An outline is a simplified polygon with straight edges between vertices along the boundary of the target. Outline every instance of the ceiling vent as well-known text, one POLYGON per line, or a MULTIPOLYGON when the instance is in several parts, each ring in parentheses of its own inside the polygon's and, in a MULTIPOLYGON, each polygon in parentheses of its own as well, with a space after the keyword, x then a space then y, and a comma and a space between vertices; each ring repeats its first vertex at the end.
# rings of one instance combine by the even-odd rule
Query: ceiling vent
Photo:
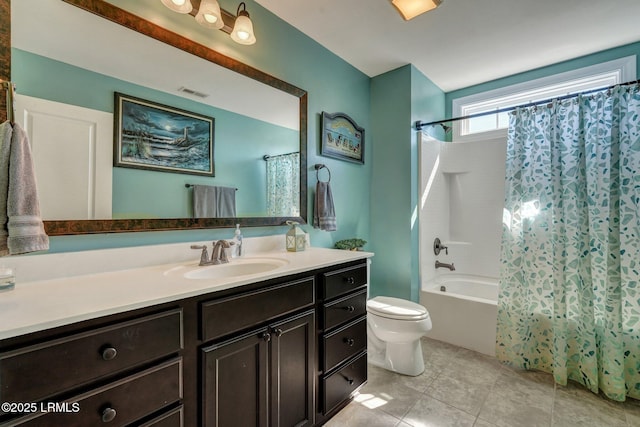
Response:
POLYGON ((187 93, 187 94, 201 98, 205 98, 209 96, 208 94, 191 89, 185 87, 181 87, 177 90, 180 92, 187 93))

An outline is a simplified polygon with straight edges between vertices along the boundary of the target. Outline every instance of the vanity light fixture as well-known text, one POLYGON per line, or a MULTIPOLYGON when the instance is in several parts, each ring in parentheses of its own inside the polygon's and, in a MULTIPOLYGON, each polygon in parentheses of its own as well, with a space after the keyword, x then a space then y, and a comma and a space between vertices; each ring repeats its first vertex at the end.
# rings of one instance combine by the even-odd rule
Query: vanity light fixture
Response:
POLYGON ((202 0, 197 14, 195 17, 196 21, 201 25, 205 27, 210 28, 220 29, 224 26, 224 22, 221 13, 220 6, 217 0, 202 0))
MULTIPOLYGON (((195 18, 198 23, 204 27, 218 29, 230 35, 231 39, 240 44, 247 45, 255 44, 256 40, 252 22, 246 9, 246 5, 243 1, 238 6, 236 16, 220 8, 220 6, 217 0, 201 0, 195 18)), ((185 14, 192 14, 193 7, 190 0, 161 0, 162 4, 173 11, 185 14)))
POLYGON ((392 0, 392 3, 403 17, 407 21, 421 14, 436 8, 442 3, 442 0, 392 0))
POLYGON ((248 45, 254 44, 256 40, 253 29, 253 25, 248 12, 246 10, 246 6, 244 2, 241 2, 238 7, 237 11, 237 15, 234 27, 230 35, 233 40, 239 44, 248 45))
POLYGON ((185 14, 189 14, 192 10, 192 5, 190 0, 161 0, 164 5, 168 8, 175 12, 185 14))

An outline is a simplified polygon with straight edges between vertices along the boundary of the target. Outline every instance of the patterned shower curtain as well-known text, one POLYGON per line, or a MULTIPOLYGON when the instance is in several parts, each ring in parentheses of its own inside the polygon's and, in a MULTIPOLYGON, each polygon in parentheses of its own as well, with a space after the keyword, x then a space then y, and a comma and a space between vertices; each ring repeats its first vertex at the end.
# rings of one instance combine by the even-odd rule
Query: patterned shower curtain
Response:
POLYGON ((291 153, 293 154, 282 155, 269 157, 266 161, 267 203, 267 216, 299 216, 300 184, 300 177, 299 173, 300 165, 300 157, 299 153, 291 153))
POLYGON ((640 400, 640 93, 637 86, 627 86, 532 108, 520 108, 510 115, 508 138, 504 220, 498 316, 497 358, 514 366, 551 372, 558 384, 566 385, 568 379, 579 382, 595 393, 600 389, 609 398, 623 402, 626 395, 640 400))

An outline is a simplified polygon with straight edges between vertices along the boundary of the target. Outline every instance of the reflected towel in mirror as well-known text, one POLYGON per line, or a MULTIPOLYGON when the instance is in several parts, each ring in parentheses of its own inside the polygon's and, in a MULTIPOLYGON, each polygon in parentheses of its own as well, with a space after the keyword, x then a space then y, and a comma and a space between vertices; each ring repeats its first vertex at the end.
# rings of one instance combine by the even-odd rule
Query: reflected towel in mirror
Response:
POLYGON ((211 186, 201 185, 193 185, 193 210, 194 218, 221 218, 236 217, 236 189, 232 187, 211 186))

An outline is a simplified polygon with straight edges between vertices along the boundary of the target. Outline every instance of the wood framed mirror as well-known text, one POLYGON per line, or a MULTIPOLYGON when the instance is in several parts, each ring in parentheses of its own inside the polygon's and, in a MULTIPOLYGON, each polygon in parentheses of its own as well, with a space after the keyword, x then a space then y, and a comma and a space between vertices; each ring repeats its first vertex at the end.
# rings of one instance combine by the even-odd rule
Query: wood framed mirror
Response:
MULTIPOLYGON (((291 216, 272 216, 260 215, 244 216, 240 210, 234 218, 218 218, 194 219, 186 215, 179 217, 135 217, 103 219, 45 219, 45 226, 48 234, 52 236, 60 235, 127 232, 216 228, 229 228, 238 223, 242 226, 266 226, 283 225, 287 219, 305 223, 307 218, 307 92, 297 87, 200 44, 122 9, 107 1, 99 0, 46 0, 64 3, 71 5, 104 19, 185 52, 201 61, 205 61, 213 67, 221 67, 248 78, 257 83, 274 89, 295 98, 298 108, 298 135, 300 192, 299 197, 299 215, 291 216)), ((0 50, 0 78, 10 81, 11 63, 11 0, 0 0, 1 22, 0 38, 2 43, 0 50)), ((0 114, 6 118, 6 105, 2 96, 0 114)), ((254 157, 262 159, 264 152, 255 152, 254 157)))

